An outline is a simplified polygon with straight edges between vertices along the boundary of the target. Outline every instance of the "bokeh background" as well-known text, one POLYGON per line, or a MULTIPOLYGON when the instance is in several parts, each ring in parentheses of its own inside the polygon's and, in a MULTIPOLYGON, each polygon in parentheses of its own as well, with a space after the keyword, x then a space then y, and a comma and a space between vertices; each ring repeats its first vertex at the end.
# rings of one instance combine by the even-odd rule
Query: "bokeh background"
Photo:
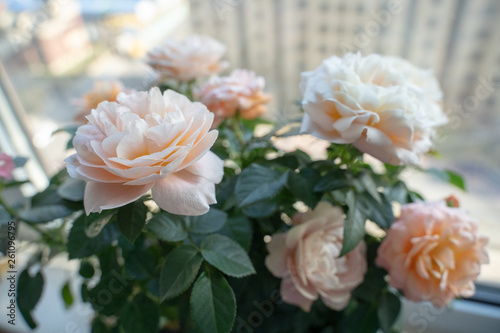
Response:
POLYGON ((299 88, 300 72, 316 68, 324 58, 349 52, 376 53, 403 57, 422 67, 432 69, 441 83, 444 93, 444 108, 451 122, 436 137, 436 149, 442 156, 422 158, 423 166, 445 168, 464 174, 468 191, 464 192, 428 174, 412 171, 405 174, 406 181, 430 200, 437 200, 454 193, 480 222, 482 232, 488 235, 491 264, 483 269, 480 282, 500 288, 500 0, 200 0, 0 0, 0 151, 31 158, 24 172, 18 171, 17 178, 30 178, 35 188, 24 187, 21 195, 29 195, 46 186, 48 177, 64 166, 65 148, 68 135, 64 133, 53 134, 54 130, 73 123, 79 109, 73 102, 92 88, 95 80, 120 79, 128 89, 144 90, 155 76, 144 62, 146 52, 167 37, 182 38, 193 33, 211 36, 226 44, 228 49, 226 58, 231 64, 231 68, 248 68, 267 78, 266 90, 274 95, 269 117, 283 123, 300 113, 295 102, 301 98, 299 88))

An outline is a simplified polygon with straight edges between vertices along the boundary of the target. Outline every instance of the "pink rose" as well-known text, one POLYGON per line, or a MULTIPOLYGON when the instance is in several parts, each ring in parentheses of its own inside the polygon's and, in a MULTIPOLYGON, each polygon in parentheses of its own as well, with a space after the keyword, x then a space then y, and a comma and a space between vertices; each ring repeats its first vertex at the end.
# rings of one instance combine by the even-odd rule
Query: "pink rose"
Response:
POLYGON ((306 313, 310 310, 312 303, 320 297, 326 306, 335 310, 343 310, 349 302, 352 290, 362 283, 367 270, 366 253, 366 244, 362 240, 355 249, 344 256, 338 257, 342 249, 343 237, 344 213, 339 207, 333 207, 329 202, 320 202, 314 210, 301 214, 296 215, 293 220, 295 225, 288 232, 275 234, 267 245, 269 253, 265 261, 266 266, 274 276, 282 278, 281 287, 281 294, 284 301, 288 303, 300 306, 306 313))
POLYGON ((12 179, 12 173, 15 168, 16 167, 12 157, 9 155, 2 152, 0 152, 0 177, 6 179, 12 179))
POLYGON ((94 84, 93 89, 84 95, 83 95, 82 99, 75 102, 81 109, 79 113, 75 117, 75 121, 83 124, 87 122, 86 116, 89 115, 91 110, 97 108, 98 104, 104 101, 114 102, 120 92, 125 91, 124 87, 120 81, 95 81, 94 84))
POLYGON ((443 307, 453 298, 458 296, 469 297, 473 295, 475 290, 474 281, 480 272, 480 265, 488 262, 488 256, 484 248, 487 242, 487 237, 478 236, 477 223, 461 208, 447 207, 444 202, 434 203, 421 203, 403 205, 400 217, 393 223, 379 249, 376 264, 388 271, 390 285, 403 291, 407 299, 414 301, 431 301, 435 306, 443 307))
POLYGON ((218 132, 210 129, 214 117, 203 104, 189 101, 185 96, 169 90, 162 95, 159 89, 155 87, 148 92, 122 93, 118 95, 117 102, 103 102, 87 116, 88 124, 79 127, 73 141, 77 153, 67 158, 67 169, 70 176, 87 181, 85 192, 84 203, 87 214, 121 206, 136 200, 150 190, 158 206, 171 213, 186 215, 201 215, 209 210, 209 205, 215 203, 215 184, 221 181, 223 174, 223 162, 209 150, 217 138, 218 132))
POLYGON ((331 142, 341 144, 352 144, 361 151, 377 158, 383 162, 395 165, 404 164, 418 164, 419 155, 426 152, 430 149, 435 127, 445 124, 447 120, 441 106, 442 94, 437 81, 430 71, 424 71, 399 58, 382 56, 375 54, 363 57, 359 54, 348 53, 342 57, 333 56, 323 61, 321 65, 313 71, 303 73, 300 85, 303 96, 302 104, 305 114, 303 119, 301 131, 331 142))
POLYGON ((157 71, 161 79, 172 79, 180 81, 189 81, 197 78, 216 74, 227 68, 228 63, 221 60, 226 51, 226 47, 221 43, 209 37, 194 35, 179 41, 171 39, 167 39, 161 46, 155 48, 148 53, 148 64, 157 71))
POLYGON ((253 119, 259 117, 267 111, 265 104, 269 102, 271 96, 263 92, 265 81, 263 77, 257 76, 254 72, 240 69, 232 72, 230 76, 224 77, 215 77, 211 79, 200 88, 195 94, 200 101, 207 106, 209 110, 215 114, 214 127, 218 127, 224 119, 235 115, 238 111, 243 119, 253 119))

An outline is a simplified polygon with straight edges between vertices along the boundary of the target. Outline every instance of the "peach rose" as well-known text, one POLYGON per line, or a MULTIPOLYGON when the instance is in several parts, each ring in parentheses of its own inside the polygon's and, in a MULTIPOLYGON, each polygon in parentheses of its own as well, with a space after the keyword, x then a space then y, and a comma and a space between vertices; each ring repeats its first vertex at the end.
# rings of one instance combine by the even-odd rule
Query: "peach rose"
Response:
POLYGON ((16 167, 12 157, 6 153, 0 152, 0 177, 6 179, 12 179, 12 173, 15 168, 16 167))
POLYGON ((344 213, 339 207, 333 207, 329 202, 320 202, 314 210, 294 216, 293 221, 295 225, 288 232, 275 234, 267 245, 269 253, 265 261, 266 266, 274 276, 282 278, 281 287, 281 294, 284 301, 288 303, 300 306, 306 313, 310 310, 312 303, 320 297, 326 306, 335 310, 343 310, 349 302, 352 290, 362 283, 367 270, 366 253, 366 244, 362 240, 354 250, 339 258, 343 242, 344 213))
POLYGON ((265 104, 269 102, 271 96, 262 91, 265 85, 264 77, 258 76, 252 71, 237 69, 232 72, 230 76, 226 77, 215 77, 211 79, 195 92, 195 96, 215 114, 214 127, 219 126, 222 121, 226 118, 234 116, 237 110, 243 119, 253 119, 259 117, 267 111, 265 104))
POLYGON ((453 298, 458 296, 469 297, 473 295, 475 290, 474 281, 480 272, 480 265, 488 262, 488 257, 484 248, 487 242, 487 238, 478 235, 477 224, 465 211, 459 208, 447 207, 444 202, 432 203, 419 202, 403 205, 400 217, 393 223, 379 249, 376 264, 388 271, 390 285, 403 291, 406 298, 413 301, 431 301, 435 306, 443 307, 453 298))
POLYGON ((441 91, 436 79, 428 72, 422 70, 401 59, 376 55, 362 57, 359 53, 355 54, 350 53, 341 58, 334 56, 327 59, 314 71, 302 73, 301 88, 303 95, 302 105, 305 112, 301 130, 322 139, 341 144, 352 144, 360 150, 373 156, 384 162, 396 165, 401 164, 418 164, 418 154, 426 152, 430 149, 434 128, 446 122, 446 117, 440 105, 441 91))
POLYGON ((125 91, 124 87, 120 81, 95 81, 94 84, 93 89, 84 95, 81 100, 75 101, 75 104, 79 106, 81 110, 74 118, 76 122, 83 124, 87 122, 86 116, 90 114, 91 110, 96 108, 98 104, 104 101, 114 102, 120 92, 125 91))
POLYGON ((226 51, 226 47, 221 43, 209 37, 194 35, 179 41, 171 39, 167 39, 161 46, 155 48, 148 53, 148 64, 158 72, 161 79, 172 79, 180 81, 189 81, 197 78, 219 73, 227 67, 228 63, 221 60, 226 51))
POLYGON ((214 117, 203 104, 189 101, 185 96, 169 90, 162 95, 159 89, 155 87, 148 92, 137 92, 130 94, 119 94, 116 102, 103 102, 87 116, 88 124, 79 127, 73 141, 76 150, 75 154, 66 159, 68 173, 73 177, 87 181, 84 199, 86 213, 96 212, 121 206, 134 201, 150 190, 158 206, 171 213, 186 215, 201 215, 209 210, 209 205, 215 203, 215 184, 221 181, 223 174, 223 162, 209 150, 217 138, 218 132, 210 129, 214 117))

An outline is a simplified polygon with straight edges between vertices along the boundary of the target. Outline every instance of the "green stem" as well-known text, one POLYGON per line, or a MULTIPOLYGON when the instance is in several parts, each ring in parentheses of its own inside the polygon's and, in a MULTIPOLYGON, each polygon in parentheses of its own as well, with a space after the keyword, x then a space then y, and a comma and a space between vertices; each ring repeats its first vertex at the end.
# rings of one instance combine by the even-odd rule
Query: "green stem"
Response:
POLYGON ((239 142, 242 146, 245 144, 244 136, 239 123, 239 118, 240 117, 236 116, 232 118, 229 118, 229 124, 231 128, 234 132, 239 142))
POLYGON ((190 234, 188 234, 188 238, 189 240, 192 244, 198 251, 199 252, 201 252, 201 249, 192 238, 190 234))

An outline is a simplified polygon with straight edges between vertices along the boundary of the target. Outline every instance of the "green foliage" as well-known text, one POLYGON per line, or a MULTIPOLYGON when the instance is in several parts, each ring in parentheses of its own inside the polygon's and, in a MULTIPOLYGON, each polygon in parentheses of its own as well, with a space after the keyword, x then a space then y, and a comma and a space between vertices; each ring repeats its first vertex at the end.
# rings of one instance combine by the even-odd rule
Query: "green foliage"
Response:
POLYGON ((234 293, 224 277, 219 273, 214 271, 203 272, 196 281, 193 287, 190 300, 192 316, 197 325, 198 332, 206 333, 226 333, 230 331, 235 319, 236 313, 236 302, 234 293))
POLYGON ((203 261, 203 258, 196 248, 191 245, 184 245, 175 249, 167 256, 161 272, 160 281, 160 294, 161 300, 169 299, 177 296, 186 291, 193 282, 203 261))
POLYGON ((431 168, 426 170, 428 173, 433 175, 444 181, 456 186, 462 190, 466 190, 465 182, 462 176, 455 172, 450 170, 442 170, 434 168, 431 168))
POLYGON ((62 294, 62 296, 65 306, 66 309, 70 308, 74 301, 73 295, 72 295, 70 287, 70 283, 69 281, 64 284, 64 285, 61 292, 62 294))
POLYGON ((117 215, 117 224, 118 228, 122 234, 126 239, 132 243, 136 242, 135 241, 142 231, 146 223, 146 216, 148 211, 144 203, 140 201, 136 201, 125 206, 119 208, 117 215))
POLYGON ((217 234, 208 236, 204 239, 201 245, 201 252, 205 260, 227 275, 234 277, 243 277, 255 273, 255 270, 246 252, 239 244, 227 237, 217 234))
MULTIPOLYGON (((268 123, 260 119, 244 120, 237 116, 225 121, 219 128, 219 137, 211 150, 225 160, 224 178, 216 187, 217 201, 206 214, 199 216, 182 216, 151 209, 144 202, 148 196, 118 208, 88 215, 83 212, 84 182, 69 178, 65 169, 52 177, 48 188, 33 197, 17 215, 42 233, 42 242, 49 245, 48 256, 38 255, 32 262, 39 262, 65 249, 70 259, 81 259, 79 273, 83 278, 81 292, 83 300, 91 304, 96 313, 92 326, 93 333, 161 332, 174 331, 210 333, 247 331, 272 333, 285 332, 375 332, 379 329, 391 333, 401 306, 398 295, 388 288, 385 270, 374 265, 377 251, 382 240, 366 234, 365 223, 369 219, 383 229, 389 229, 394 220, 393 203, 404 204, 422 199, 419 194, 408 189, 398 176, 406 167, 385 165, 385 172, 377 173, 363 161, 363 154, 353 146, 333 144, 327 150, 328 159, 313 162, 304 151, 282 152, 272 145, 271 137, 298 134, 299 126, 273 131, 268 135, 258 138, 253 136, 256 125, 268 123), (367 270, 364 281, 353 290, 351 299, 345 311, 332 311, 318 298, 308 314, 295 306, 283 302, 279 294, 281 279, 272 276, 265 264, 268 236, 290 230, 292 217, 305 206, 313 210, 322 199, 342 208, 345 213, 342 255, 349 253, 363 240, 367 243, 367 270), (55 221, 41 226, 35 224, 55 221)), ((19 309, 31 328, 37 326, 31 314, 41 294, 43 279, 41 272, 31 275, 25 270, 19 277, 19 309)), ((427 171, 463 189, 464 181, 454 172, 431 169, 427 171)), ((69 282, 62 287, 61 296, 66 307, 70 307, 74 301, 69 282)), ((173 87, 184 92, 191 91, 193 82, 173 87)), ((12 218, 5 208, 0 207, 0 213, 6 220, 12 218)))
POLYGON ((239 207, 243 207, 262 202, 273 198, 284 188, 287 183, 289 172, 282 172, 261 166, 256 164, 252 164, 240 174, 235 187, 235 195, 239 207))
POLYGON ((70 259, 87 257, 95 254, 111 245, 113 241, 117 240, 119 236, 119 232, 116 226, 113 222, 108 224, 96 235, 90 238, 87 232, 87 226, 92 224, 92 221, 99 220, 107 218, 95 213, 88 216, 84 214, 80 215, 74 222, 68 237, 67 246, 68 255, 70 259))
POLYGON ((189 233, 200 234, 206 234, 216 232, 224 226, 227 220, 227 214, 224 212, 214 208, 213 207, 210 211, 203 215, 197 216, 181 216, 162 211, 154 216, 149 222, 147 228, 162 240, 175 242, 176 241, 181 241, 187 238, 189 233))
POLYGON ((382 329, 385 333, 392 333, 392 327, 396 320, 400 311, 401 307, 401 302, 399 297, 388 291, 382 293, 379 299, 377 311, 378 317, 379 322, 382 329))
POLYGON ((137 295, 129 302, 127 302, 123 308, 121 318, 120 316, 122 330, 126 333, 135 333, 139 332, 150 333, 157 333, 159 328, 159 318, 160 316, 157 304, 145 294, 142 293, 137 295))
POLYGON ((353 191, 348 191, 346 198, 346 203, 348 207, 347 217, 345 221, 344 229, 343 248, 342 246, 341 256, 353 250, 358 244, 361 239, 363 239, 365 232, 365 225, 366 217, 363 213, 360 202, 356 195, 353 191))
POLYGON ((44 279, 41 271, 37 272, 34 276, 29 273, 29 267, 20 273, 18 280, 17 291, 17 305, 22 315, 29 327, 33 329, 37 327, 36 323, 32 317, 32 311, 35 307, 39 300, 41 296, 44 284, 44 279))

